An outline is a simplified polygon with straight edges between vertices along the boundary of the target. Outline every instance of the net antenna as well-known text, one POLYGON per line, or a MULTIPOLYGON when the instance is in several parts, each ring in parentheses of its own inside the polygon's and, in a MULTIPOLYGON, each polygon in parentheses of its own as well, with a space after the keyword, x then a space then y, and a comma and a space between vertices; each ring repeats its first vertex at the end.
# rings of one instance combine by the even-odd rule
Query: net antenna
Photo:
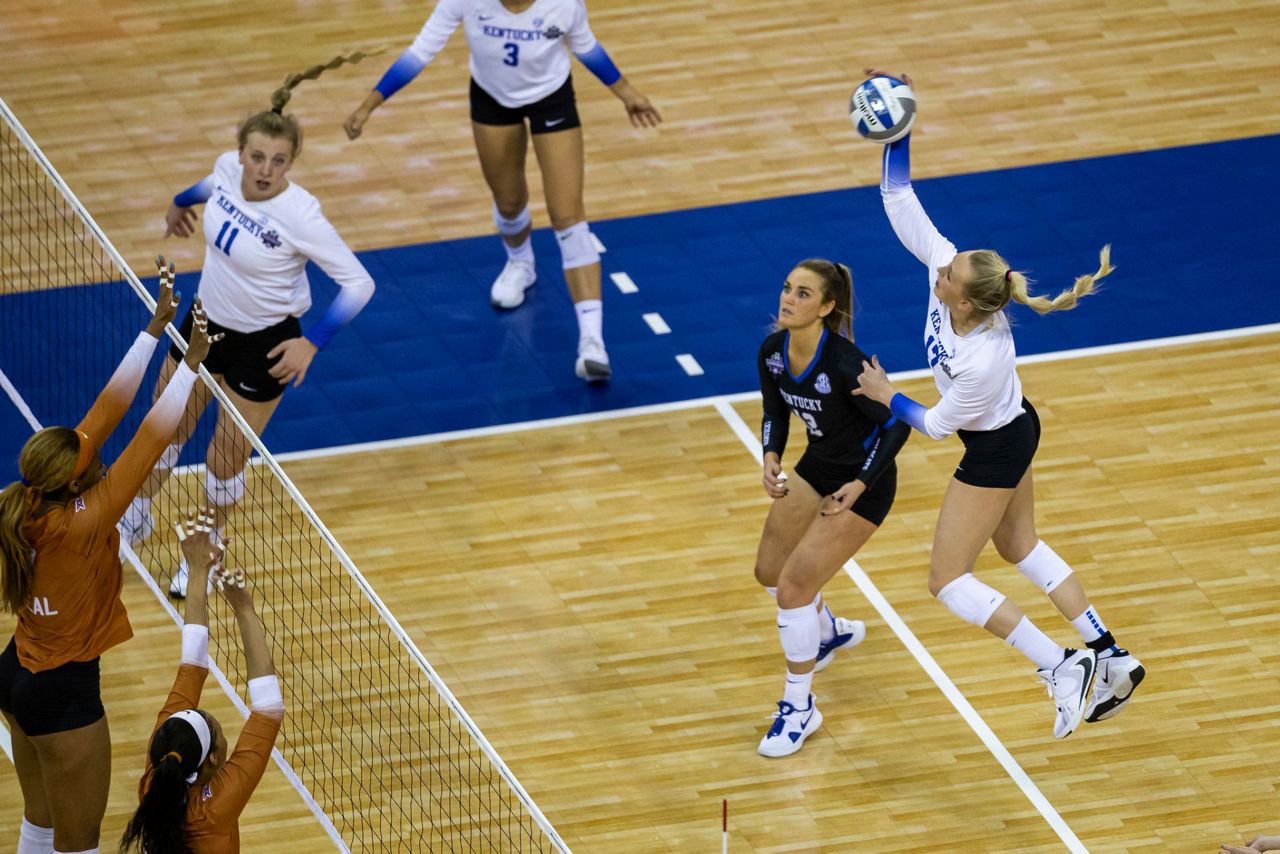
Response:
MULTIPOLYGON (((235 561, 249 568, 289 709, 273 758, 340 851, 383 849, 569 851, 563 840, 258 437, 203 368, 201 378, 257 455, 247 470, 247 495, 226 521, 235 561)), ((4 102, 0 102, 0 384, 31 431, 46 423, 76 423, 154 308, 153 298, 4 102)), ((158 523, 205 502, 203 458, 213 431, 207 417, 187 443, 184 461, 153 501, 158 523)), ((247 684, 233 615, 218 596, 211 601, 211 672, 243 716, 249 712, 233 686, 247 684)), ((167 525, 157 523, 156 534, 136 551, 126 546, 121 551, 174 620, 182 621, 161 590, 178 564, 179 549, 167 525)), ((158 366, 153 364, 140 395, 103 453, 117 455, 145 415, 158 366)), ((172 325, 165 331, 180 350, 186 347, 172 325)))

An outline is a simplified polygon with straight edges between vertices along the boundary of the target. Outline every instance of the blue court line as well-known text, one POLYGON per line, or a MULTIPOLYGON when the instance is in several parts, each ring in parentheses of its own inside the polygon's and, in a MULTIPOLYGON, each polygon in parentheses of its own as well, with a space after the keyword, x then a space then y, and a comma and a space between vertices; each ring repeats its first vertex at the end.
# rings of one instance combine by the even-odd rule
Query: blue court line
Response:
MULTIPOLYGON (((925 366, 921 336, 927 294, 925 272, 892 235, 874 186, 595 222, 592 228, 609 250, 604 254, 605 334, 616 377, 606 386, 587 386, 573 376, 577 330, 550 230, 533 233, 540 280, 521 309, 502 313, 488 306, 488 287, 505 258, 496 236, 361 252, 379 288, 368 308, 317 357, 303 386, 289 390, 263 438, 277 452, 298 451, 750 391, 756 386, 754 355, 771 322, 781 282, 796 261, 817 255, 847 262, 856 276, 858 341, 894 372, 925 366), (681 352, 694 355, 706 374, 689 378, 675 361, 681 352), (639 285, 637 294, 621 294, 608 278, 624 271, 639 285), (658 311, 673 331, 655 336, 641 316, 658 311)), ((1280 197, 1280 135, 916 181, 917 194, 942 232, 960 247, 993 246, 1037 281, 1036 291, 1053 294, 1096 266, 1098 248, 1112 242, 1117 273, 1076 311, 1042 318, 1018 306, 1012 310, 1019 352, 1027 355, 1280 322, 1271 280, 1280 257, 1274 232, 1274 200, 1280 197)), ((84 347, 83 287, 0 297, 0 310, 40 323, 40 337, 0 342, 0 370, 25 359, 43 366, 23 378, 22 394, 45 423, 73 423, 105 377, 81 377, 59 367, 84 347)), ((111 330, 96 364, 113 364, 145 317, 132 298, 104 299, 99 291, 90 300, 111 330)), ((9 469, 27 430, 7 406, 0 417, 0 446, 9 469)), ((312 266, 315 304, 303 327, 328 305, 337 287, 312 266)), ((179 277, 179 291, 195 292, 195 273, 179 277)), ((203 449, 187 449, 182 462, 198 462, 203 449)))

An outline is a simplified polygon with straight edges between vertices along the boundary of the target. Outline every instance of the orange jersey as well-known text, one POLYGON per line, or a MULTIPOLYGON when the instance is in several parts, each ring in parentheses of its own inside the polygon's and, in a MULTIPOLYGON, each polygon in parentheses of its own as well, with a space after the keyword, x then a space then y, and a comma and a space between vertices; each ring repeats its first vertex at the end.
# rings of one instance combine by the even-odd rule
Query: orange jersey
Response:
MULTIPOLYGON (((38 513, 25 524, 22 532, 35 552, 32 600, 19 614, 15 635, 20 664, 34 673, 53 669, 71 661, 89 661, 133 635, 120 594, 124 583, 116 524, 142 485, 176 428, 195 376, 188 369, 180 368, 160 401, 145 418, 138 431, 104 479, 63 506, 52 505, 44 514, 38 513)), ((78 428, 87 434, 96 448, 100 448, 129 409, 157 340, 142 334, 78 428)))
MULTIPOLYGON (((189 788, 185 829, 187 844, 195 854, 231 854, 239 851, 238 819, 263 775, 281 725, 282 717, 252 710, 232 752, 208 782, 192 784, 189 788)), ((197 707, 208 670, 191 664, 181 664, 174 685, 153 731, 176 712, 197 707)), ((153 768, 149 756, 139 788, 140 802, 149 784, 153 768)))

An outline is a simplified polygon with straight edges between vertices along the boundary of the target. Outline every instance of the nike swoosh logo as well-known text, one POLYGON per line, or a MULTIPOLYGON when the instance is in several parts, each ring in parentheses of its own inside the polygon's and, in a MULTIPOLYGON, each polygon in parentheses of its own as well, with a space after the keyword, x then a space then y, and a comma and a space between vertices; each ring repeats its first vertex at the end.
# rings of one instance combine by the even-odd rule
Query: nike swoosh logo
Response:
POLYGON ((545 127, 552 127, 557 125, 565 121, 565 118, 560 118, 555 120, 549 120, 545 121, 545 127))
POLYGON ((801 726, 802 729, 807 728, 808 723, 810 722, 813 716, 813 711, 811 710, 808 716, 802 723, 801 726))
POLYGON ((486 21, 491 19, 495 16, 491 15, 487 16, 479 15, 478 18, 479 21, 486 21))
POLYGON ((787 627, 787 625, 782 624, 778 624, 778 628, 782 629, 787 627))
POLYGON ((252 393, 257 391, 258 389, 248 386, 243 383, 239 383, 239 387, 243 390, 252 393))
POLYGON ((1082 686, 1080 690, 1080 697, 1082 701, 1089 688, 1089 681, 1092 674, 1092 670, 1085 661, 1081 661, 1074 664, 1073 667, 1077 667, 1081 669, 1084 675, 1082 682, 1082 686))

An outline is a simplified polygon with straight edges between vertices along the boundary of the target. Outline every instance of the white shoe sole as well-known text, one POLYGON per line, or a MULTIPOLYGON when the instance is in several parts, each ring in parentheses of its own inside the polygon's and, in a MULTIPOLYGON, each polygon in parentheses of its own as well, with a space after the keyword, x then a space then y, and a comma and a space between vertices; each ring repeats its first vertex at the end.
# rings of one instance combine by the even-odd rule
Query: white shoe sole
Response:
POLYGON ((1107 720, 1119 714, 1128 703, 1137 687, 1145 677, 1145 669, 1139 662, 1135 668, 1125 673, 1116 683, 1116 689, 1112 696, 1099 703, 1091 701, 1084 717, 1085 722, 1092 723, 1107 720))
POLYGON ((514 301, 505 301, 494 296, 491 289, 490 299, 491 305, 497 308, 508 310, 516 308, 523 304, 527 290, 531 288, 536 282, 536 277, 525 284, 520 292, 515 296, 514 301))

